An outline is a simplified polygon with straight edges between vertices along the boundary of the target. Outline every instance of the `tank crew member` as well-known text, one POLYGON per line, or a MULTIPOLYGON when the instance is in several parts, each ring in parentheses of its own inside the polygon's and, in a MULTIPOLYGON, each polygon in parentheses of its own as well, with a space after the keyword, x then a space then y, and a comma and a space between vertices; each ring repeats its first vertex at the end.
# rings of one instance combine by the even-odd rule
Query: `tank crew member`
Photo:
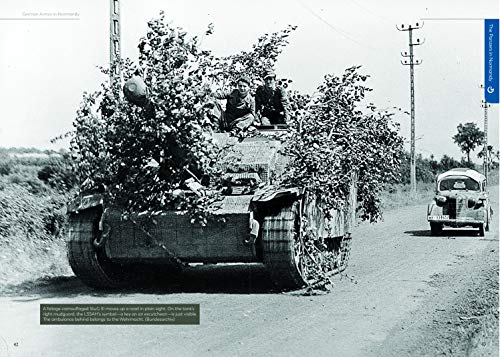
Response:
POLYGON ((236 89, 216 92, 215 97, 217 99, 227 99, 225 112, 222 112, 220 123, 220 129, 223 131, 230 131, 236 129, 242 130, 250 126, 255 121, 255 103, 254 99, 250 93, 250 86, 251 82, 249 77, 243 74, 238 80, 236 89))
POLYGON ((257 88, 255 98, 256 112, 260 119, 262 125, 277 124, 286 124, 290 112, 287 92, 281 87, 276 85, 276 76, 272 68, 265 71, 263 78, 265 85, 260 86, 257 88))

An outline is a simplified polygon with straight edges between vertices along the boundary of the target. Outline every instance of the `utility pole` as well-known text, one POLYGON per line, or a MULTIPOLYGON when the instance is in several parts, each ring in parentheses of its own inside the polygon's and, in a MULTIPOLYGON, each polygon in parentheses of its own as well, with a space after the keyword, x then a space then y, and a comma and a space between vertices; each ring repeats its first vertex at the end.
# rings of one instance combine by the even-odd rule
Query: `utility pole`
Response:
POLYGON ((110 57, 110 83, 112 84, 116 81, 120 81, 121 74, 120 69, 118 66, 114 71, 112 68, 112 64, 116 61, 120 59, 121 51, 121 37, 120 14, 120 0, 109 0, 110 8, 109 16, 110 32, 110 41, 109 45, 110 57))
POLYGON ((489 162, 488 157, 488 109, 491 105, 489 103, 483 100, 482 101, 483 105, 482 103, 481 107, 484 108, 484 137, 483 158, 483 171, 485 178, 486 176, 486 181, 488 181, 489 162))
POLYGON ((414 66, 422 64, 422 60, 416 59, 414 58, 413 49, 414 46, 423 44, 425 41, 421 42, 418 38, 414 43, 412 31, 423 27, 423 22, 412 25, 406 25, 402 24, 400 28, 397 24, 396 27, 399 31, 408 31, 409 35, 409 52, 401 52, 401 54, 405 59, 401 61, 402 65, 410 65, 410 86, 411 108, 411 137, 410 160, 410 182, 412 194, 416 195, 416 173, 415 150, 415 101, 414 78, 414 66))

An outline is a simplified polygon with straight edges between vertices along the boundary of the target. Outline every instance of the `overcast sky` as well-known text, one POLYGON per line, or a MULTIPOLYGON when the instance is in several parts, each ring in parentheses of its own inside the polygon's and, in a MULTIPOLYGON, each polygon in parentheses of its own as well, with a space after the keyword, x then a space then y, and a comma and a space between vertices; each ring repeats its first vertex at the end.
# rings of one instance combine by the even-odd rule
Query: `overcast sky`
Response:
MULTIPOLYGON (((381 108, 396 106, 410 112, 409 67, 401 65, 401 51, 408 51, 408 32, 399 32, 395 25, 414 23, 426 18, 423 29, 414 32, 414 36, 426 40, 423 45, 414 47, 416 57, 423 60, 423 64, 415 68, 416 120, 417 152, 427 156, 433 154, 439 159, 444 153, 458 158, 462 155, 451 139, 459 123, 474 122, 483 128, 482 90, 478 87, 483 82, 484 64, 483 18, 499 18, 499 4, 497 0, 468 1, 464 0, 384 0, 380 1, 356 0, 290 0, 286 1, 250 0, 163 0, 153 1, 121 0, 122 54, 136 60, 138 39, 145 34, 148 20, 157 16, 162 8, 173 24, 203 38, 202 47, 213 50, 216 55, 226 55, 249 49, 260 35, 282 29, 290 24, 299 26, 290 38, 290 44, 279 58, 276 69, 279 76, 294 79, 292 88, 312 93, 327 72, 340 74, 350 65, 362 65, 364 73, 371 75, 369 100, 381 108), (203 36, 209 22, 214 24, 216 33, 207 37, 203 36)), ((94 91, 105 78, 95 66, 107 64, 109 57, 108 0, 1 0, 0 5, 0 116, 0 147, 18 146, 57 149, 68 143, 50 144, 49 139, 69 131, 83 91, 94 91), (35 20, 38 13, 75 13, 75 21, 53 20, 35 20)), ((498 149, 499 139, 498 104, 489 109, 489 141, 498 149)), ((410 117, 401 113, 396 118, 401 124, 401 135, 409 139, 410 117)))

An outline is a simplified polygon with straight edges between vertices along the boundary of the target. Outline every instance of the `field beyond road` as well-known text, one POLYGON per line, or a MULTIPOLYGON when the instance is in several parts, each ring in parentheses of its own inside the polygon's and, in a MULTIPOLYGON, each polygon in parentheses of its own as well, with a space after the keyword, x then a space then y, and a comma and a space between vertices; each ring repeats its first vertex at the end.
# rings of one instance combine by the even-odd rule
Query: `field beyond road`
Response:
POLYGON ((168 284, 162 282, 140 289, 115 292, 97 292, 86 287, 73 277, 60 277, 8 287, 0 298, 0 356, 7 356, 163 356, 435 356, 498 355, 498 187, 492 187, 491 194, 496 217, 491 230, 483 239, 478 236, 476 230, 446 230, 444 235, 437 237, 430 236, 426 219, 426 206, 421 204, 387 211, 383 222, 373 225, 363 224, 355 229, 350 264, 345 273, 334 278, 335 286, 330 294, 309 296, 294 292, 284 294, 272 292, 267 273, 259 266, 205 266, 187 271, 178 279, 168 284), (40 303, 200 303, 201 322, 198 326, 39 326, 39 307, 40 303))

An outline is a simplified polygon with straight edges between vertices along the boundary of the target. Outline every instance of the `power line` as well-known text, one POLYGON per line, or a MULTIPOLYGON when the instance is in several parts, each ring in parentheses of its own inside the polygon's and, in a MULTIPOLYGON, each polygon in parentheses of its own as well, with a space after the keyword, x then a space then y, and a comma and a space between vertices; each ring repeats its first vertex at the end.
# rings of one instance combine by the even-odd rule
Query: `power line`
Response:
POLYGON ((315 12, 301 1, 297 0, 298 3, 303 7, 311 14, 326 25, 335 32, 347 39, 351 41, 364 48, 369 48, 375 50, 373 47, 362 43, 358 41, 349 35, 346 31, 336 27, 331 24, 326 20, 315 12))
POLYGON ((422 64, 422 60, 414 59, 413 48, 414 46, 423 44, 426 41, 421 41, 417 38, 415 43, 413 40, 412 33, 414 29, 419 29, 423 27, 423 21, 414 25, 401 25, 401 27, 395 26, 400 31, 408 31, 409 35, 409 52, 401 52, 402 57, 410 59, 401 60, 402 65, 410 65, 410 83, 411 117, 411 137, 410 160, 410 176, 411 192, 416 195, 416 173, 415 150, 415 103, 414 96, 415 98, 414 81, 414 66, 422 64))
POLYGON ((354 0, 350 0, 351 2, 367 13, 382 20, 389 22, 391 20, 374 12, 375 11, 370 10, 356 1, 354 0))

